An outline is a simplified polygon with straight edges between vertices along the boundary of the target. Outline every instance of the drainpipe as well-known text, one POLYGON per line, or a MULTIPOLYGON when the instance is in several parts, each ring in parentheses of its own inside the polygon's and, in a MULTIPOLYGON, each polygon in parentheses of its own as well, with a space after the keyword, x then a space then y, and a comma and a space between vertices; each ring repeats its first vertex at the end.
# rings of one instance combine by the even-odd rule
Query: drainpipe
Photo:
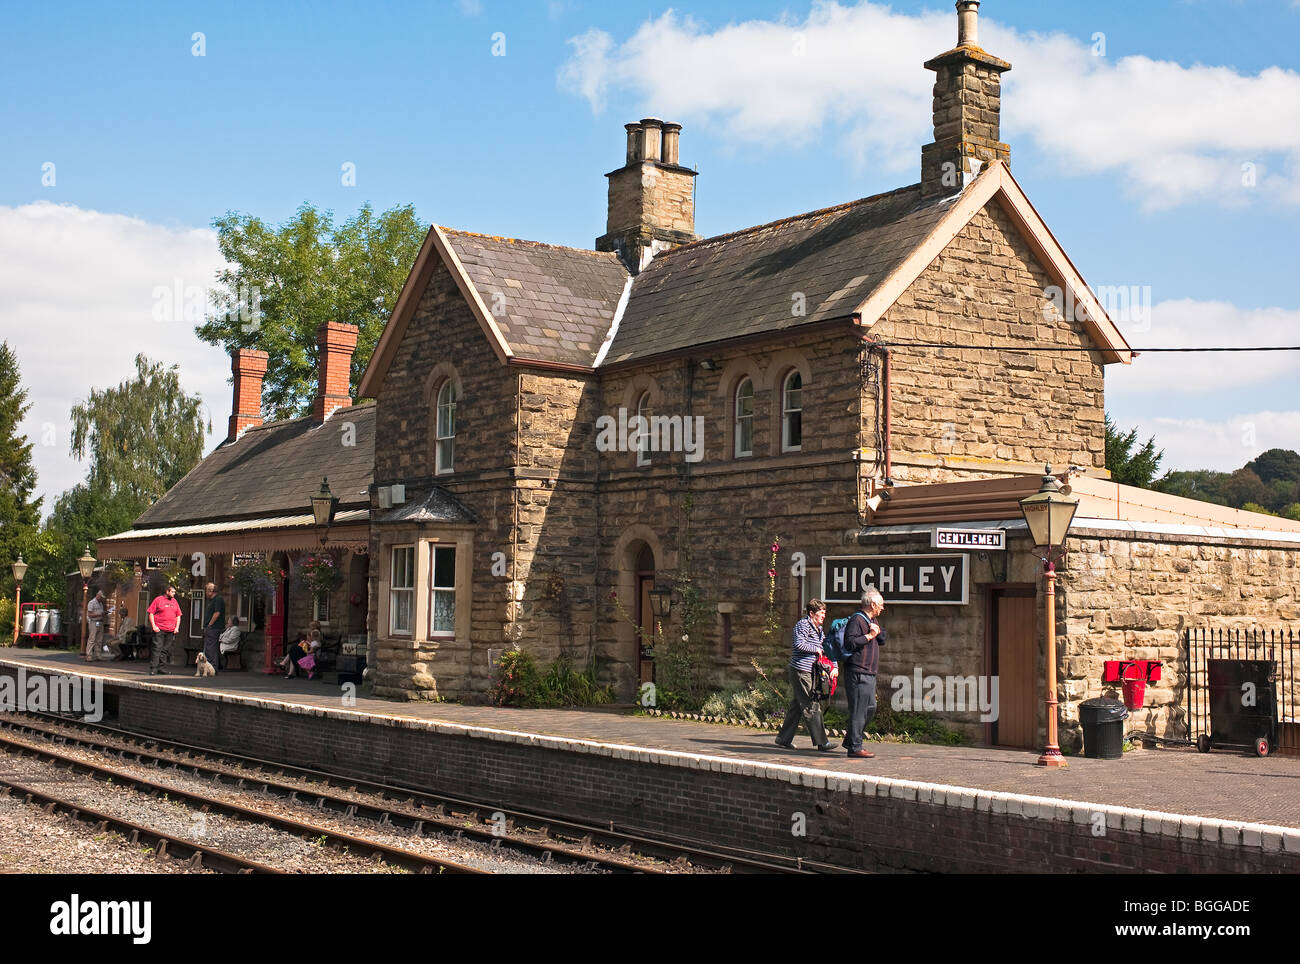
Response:
POLYGON ((892 478, 892 414, 891 391, 891 352, 889 348, 877 342, 868 335, 863 335, 862 340, 873 348, 879 350, 883 356, 882 371, 884 467, 884 478, 892 478))
POLYGON ((891 373, 891 351, 882 345, 883 361, 882 387, 884 410, 884 472, 887 479, 892 478, 892 449, 891 434, 892 418, 890 377, 891 373))

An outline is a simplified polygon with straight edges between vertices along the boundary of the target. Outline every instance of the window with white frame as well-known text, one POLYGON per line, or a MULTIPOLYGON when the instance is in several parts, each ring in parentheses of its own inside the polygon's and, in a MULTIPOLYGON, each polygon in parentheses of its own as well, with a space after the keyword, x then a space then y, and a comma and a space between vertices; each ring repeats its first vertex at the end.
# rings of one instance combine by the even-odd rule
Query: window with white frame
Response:
POLYGON ((415 546, 397 546, 392 549, 390 580, 390 632, 394 635, 413 635, 413 626, 415 591, 415 546))
POLYGON ((322 623, 328 622, 330 618, 330 596, 328 594, 318 597, 314 597, 313 602, 313 619, 322 623))
POLYGON ((797 370, 790 373, 785 380, 783 387, 782 432, 782 451, 797 451, 801 450, 802 426, 802 376, 797 370))
POLYGON ((643 420, 638 423, 640 427, 636 443, 636 464, 640 466, 649 465, 651 461, 650 450, 650 427, 653 411, 649 392, 643 392, 637 404, 637 415, 643 420))
POLYGON ((456 547, 435 544, 430 546, 430 597, 429 602, 430 624, 430 637, 453 635, 455 631, 456 601, 456 547))
POLYGON ((458 399, 456 389, 452 380, 448 379, 442 386, 437 396, 436 419, 436 474, 452 473, 454 466, 455 418, 458 399))
POLYGON ((753 427, 754 395, 752 379, 744 378, 737 389, 735 399, 735 454, 736 458, 751 456, 753 451, 753 427))

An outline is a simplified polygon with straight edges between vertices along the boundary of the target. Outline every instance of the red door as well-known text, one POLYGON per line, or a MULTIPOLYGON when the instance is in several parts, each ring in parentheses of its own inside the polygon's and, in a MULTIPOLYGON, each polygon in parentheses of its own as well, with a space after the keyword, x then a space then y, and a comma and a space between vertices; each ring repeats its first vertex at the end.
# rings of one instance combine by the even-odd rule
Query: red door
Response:
POLYGON ((264 637, 266 645, 264 670, 268 673, 277 671, 274 665, 284 654, 284 643, 287 607, 286 603, 287 591, 287 579, 282 579, 278 584, 270 612, 266 614, 264 637))

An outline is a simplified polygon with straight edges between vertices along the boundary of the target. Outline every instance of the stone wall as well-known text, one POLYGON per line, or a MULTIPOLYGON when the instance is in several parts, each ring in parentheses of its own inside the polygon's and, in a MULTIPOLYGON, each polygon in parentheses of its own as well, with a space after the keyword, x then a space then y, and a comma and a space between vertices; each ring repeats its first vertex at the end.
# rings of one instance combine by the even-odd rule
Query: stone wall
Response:
POLYGON ((1065 321, 1044 292, 1054 284, 999 206, 992 202, 965 227, 870 331, 888 343, 917 342, 955 346, 941 349, 894 347, 891 362, 894 477, 901 482, 935 482, 1023 473, 1046 462, 1104 471, 1104 402, 1102 357, 1080 323, 1065 321), (1017 344, 1075 346, 1089 351, 1023 352, 983 350, 973 346, 1017 344))
MULTIPOLYGON (((1127 727, 1163 737, 1187 737, 1187 667, 1183 634, 1188 629, 1221 630, 1294 627, 1300 618, 1300 543, 1202 535, 1136 532, 1119 528, 1106 530, 1103 523, 1070 539, 1071 554, 1059 584, 1064 602, 1059 651, 1064 654, 1062 716, 1072 725, 1077 719, 1077 702, 1102 694, 1120 696, 1118 689, 1100 683, 1105 660, 1159 659, 1164 663, 1162 681, 1146 689, 1145 707, 1134 713, 1127 727)), ((1300 707, 1290 706, 1291 718, 1300 717, 1300 707)))
MULTIPOLYGON (((370 675, 376 695, 410 699, 458 698, 470 694, 470 678, 488 673, 488 648, 505 648, 513 592, 510 564, 513 556, 516 506, 512 476, 518 439, 517 412, 518 372, 501 364, 446 267, 437 264, 388 371, 377 405, 376 486, 405 483, 408 504, 424 498, 435 484, 445 489, 478 517, 472 538, 461 544, 472 557, 465 567, 468 590, 460 594, 460 604, 472 607, 469 628, 453 640, 430 641, 419 625, 413 638, 391 637, 386 623, 391 545, 395 537, 381 524, 371 526, 370 637, 370 675), (435 407, 438 387, 451 376, 461 388, 456 417, 454 472, 437 476, 434 449, 435 407), (506 555, 506 575, 498 575, 496 552, 506 555)), ((428 524, 401 531, 400 538, 407 541, 441 535, 453 537, 464 528, 428 524)), ((381 514, 377 494, 372 500, 372 518, 381 514)), ((426 591, 417 579, 417 595, 426 591)))
MULTIPOLYGON (((631 694, 637 665, 637 635, 607 598, 612 590, 634 611, 636 550, 644 543, 654 552, 657 580, 670 583, 689 568, 707 614, 690 645, 714 685, 734 685, 755 675, 749 659, 779 660, 801 605, 800 580, 790 575, 794 551, 813 559, 842 547, 846 533, 857 525, 855 489, 858 466, 851 456, 860 432, 861 387, 857 332, 846 326, 790 339, 779 348, 756 346, 709 353, 717 369, 707 373, 698 364, 678 359, 609 373, 602 378, 603 412, 614 416, 620 406, 634 414, 640 394, 649 390, 655 414, 702 419, 703 438, 699 461, 689 462, 684 452, 651 452, 648 465, 638 466, 635 451, 601 453, 598 562, 603 603, 598 632, 602 653, 624 698, 631 694), (800 451, 781 452, 781 388, 786 375, 797 368, 803 377, 803 437, 800 451), (734 457, 735 390, 746 376, 754 382, 753 456, 734 457), (782 628, 773 637, 764 634, 768 586, 769 544, 780 537, 776 598, 782 628), (723 652, 723 609, 730 624, 730 652, 723 652)), ((664 632, 676 640, 681 632, 681 596, 664 632)))

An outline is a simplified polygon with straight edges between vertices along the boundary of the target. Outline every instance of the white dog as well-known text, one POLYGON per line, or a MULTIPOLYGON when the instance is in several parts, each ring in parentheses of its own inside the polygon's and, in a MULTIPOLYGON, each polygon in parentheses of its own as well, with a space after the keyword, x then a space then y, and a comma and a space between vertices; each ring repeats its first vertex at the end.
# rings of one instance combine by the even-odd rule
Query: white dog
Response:
POLYGON ((195 677, 211 677, 216 675, 216 671, 207 659, 204 653, 200 652, 197 656, 195 677))

